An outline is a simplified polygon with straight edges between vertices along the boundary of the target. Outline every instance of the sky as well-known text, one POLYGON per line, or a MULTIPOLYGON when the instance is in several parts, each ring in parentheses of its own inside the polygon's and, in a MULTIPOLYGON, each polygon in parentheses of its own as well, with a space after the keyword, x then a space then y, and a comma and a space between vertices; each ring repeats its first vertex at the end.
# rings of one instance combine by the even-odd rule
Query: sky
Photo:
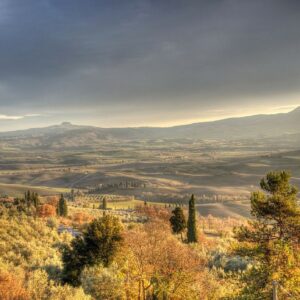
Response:
POLYGON ((263 113, 287 112, 300 105, 300 0, 135 0, 0 0, 0 131, 14 130, 32 127, 40 127, 67 121, 74 123, 107 127, 148 126, 166 126, 263 113))

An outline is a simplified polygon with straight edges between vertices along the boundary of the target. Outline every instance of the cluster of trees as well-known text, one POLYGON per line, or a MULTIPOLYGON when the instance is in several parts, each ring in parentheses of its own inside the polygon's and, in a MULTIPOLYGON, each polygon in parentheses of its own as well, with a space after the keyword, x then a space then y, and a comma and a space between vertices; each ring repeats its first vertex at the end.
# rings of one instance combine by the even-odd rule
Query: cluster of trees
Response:
POLYGON ((94 188, 90 189, 89 189, 88 193, 91 194, 100 193, 104 191, 102 190, 121 189, 127 189, 142 188, 146 188, 146 184, 142 182, 138 181, 133 181, 125 180, 127 181, 122 181, 118 183, 115 183, 101 184, 94 188))
POLYGON ((203 260, 199 256, 196 251, 187 244, 180 242, 170 231, 169 225, 158 215, 145 224, 137 224, 129 228, 124 228, 115 216, 107 215, 91 222, 81 236, 73 240, 70 245, 63 250, 63 281, 75 287, 82 286, 85 291, 96 299, 208 299, 214 299, 218 289, 203 260))
MULTIPOLYGON (((243 284, 242 290, 237 288, 237 292, 235 296, 231 295, 230 299, 269 299, 276 294, 280 294, 285 299, 300 299, 300 209, 297 197, 298 191, 296 187, 290 184, 291 175, 284 171, 280 172, 270 172, 261 180, 260 184, 262 191, 252 193, 251 198, 251 214, 253 218, 247 225, 241 225, 234 230, 235 236, 237 242, 231 254, 240 257, 245 258, 247 262, 243 267, 244 271, 238 281, 243 284)), ((184 213, 181 207, 176 207, 172 212, 172 216, 170 220, 173 233, 178 234, 182 234, 187 229, 187 242, 192 243, 197 242, 197 231, 195 211, 195 201, 193 195, 189 202, 188 219, 187 223, 185 219, 184 213)))
POLYGON ((61 256, 60 249, 62 245, 70 243, 71 239, 70 235, 58 235, 56 228, 48 227, 42 219, 24 215, 20 216, 15 216, 3 215, 0 219, 0 299, 5 300, 65 300, 69 299, 84 300, 91 300, 90 296, 85 294, 82 288, 75 288, 71 286, 64 286, 60 283, 61 271, 61 256))
MULTIPOLYGON (((0 219, 0 240, 5 242, 0 244, 0 299, 17 299, 21 300, 34 299, 77 299, 125 299, 156 300, 177 299, 232 300, 237 299, 260 300, 271 299, 275 290, 280 299, 300 299, 300 209, 297 197, 298 190, 290 183, 290 175, 286 172, 270 172, 260 183, 262 191, 253 193, 251 197, 251 213, 253 218, 246 224, 238 226, 234 231, 234 240, 230 237, 222 237, 220 241, 205 238, 200 232, 199 219, 196 213, 195 196, 190 197, 188 211, 184 211, 181 207, 176 207, 171 214, 169 209, 144 205, 137 212, 146 216, 146 223, 123 225, 117 217, 108 214, 93 220, 87 225, 83 227, 80 235, 73 239, 67 234, 58 234, 56 228, 52 223, 28 214, 15 217, 10 214, 3 215, 0 219), (227 245, 223 253, 218 250, 221 246, 227 245)), ((58 215, 64 217, 67 213, 66 200, 61 196, 59 200, 50 202, 46 205, 57 206, 58 215)), ((21 204, 39 208, 43 206, 32 193, 27 193, 21 204)))
POLYGON ((40 203, 38 193, 32 192, 29 190, 26 192, 25 192, 24 196, 24 200, 28 209, 30 209, 31 206, 34 206, 36 209, 40 203))
POLYGON ((24 198, 15 198, 11 201, 2 201, 0 204, 0 215, 6 214, 6 213, 12 216, 16 215, 20 215, 24 214, 24 215, 44 218, 57 216, 66 217, 68 216, 68 207, 67 202, 62 193, 60 198, 55 197, 51 197, 51 199, 45 201, 45 199, 42 201, 37 193, 36 193, 29 190, 24 193, 24 198))
POLYGON ((8 200, 0 202, 0 215, 3 214, 6 209, 8 210, 8 211, 11 215, 16 214, 21 214, 23 213, 29 215, 36 215, 38 208, 40 204, 40 200, 38 194, 34 192, 32 192, 28 190, 28 191, 24 193, 24 198, 14 198, 11 202, 8 197, 4 198, 8 200))
POLYGON ((194 195, 192 195, 190 201, 189 199, 188 217, 188 221, 186 222, 185 216, 182 208, 178 206, 172 211, 172 215, 170 219, 170 223, 172 228, 173 233, 177 234, 181 235, 182 242, 184 240, 182 235, 185 230, 186 230, 187 227, 187 242, 190 243, 198 243, 197 226, 196 210, 195 205, 195 199, 194 195))

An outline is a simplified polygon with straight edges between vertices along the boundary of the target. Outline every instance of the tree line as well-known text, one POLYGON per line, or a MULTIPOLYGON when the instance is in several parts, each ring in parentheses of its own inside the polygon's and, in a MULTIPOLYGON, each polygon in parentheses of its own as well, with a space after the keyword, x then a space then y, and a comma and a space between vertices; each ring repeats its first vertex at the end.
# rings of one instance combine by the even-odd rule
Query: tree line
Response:
POLYGON ((0 216, 4 214, 6 210, 11 216, 19 214, 25 214, 29 216, 40 217, 47 217, 56 215, 62 217, 68 217, 68 205, 66 199, 62 193, 58 201, 52 201, 52 203, 44 203, 39 197, 38 193, 29 190, 24 193, 24 198, 17 197, 10 201, 2 201, 0 204, 0 216))

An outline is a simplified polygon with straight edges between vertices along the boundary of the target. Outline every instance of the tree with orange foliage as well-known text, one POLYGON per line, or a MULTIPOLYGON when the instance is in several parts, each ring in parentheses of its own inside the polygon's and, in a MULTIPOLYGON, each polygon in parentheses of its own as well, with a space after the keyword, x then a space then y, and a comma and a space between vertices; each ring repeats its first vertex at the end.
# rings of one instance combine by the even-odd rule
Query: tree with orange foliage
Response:
POLYGON ((39 217, 44 218, 51 217, 56 215, 56 208, 53 206, 49 204, 43 204, 39 206, 37 210, 37 213, 39 217))
POLYGON ((151 205, 147 204, 146 206, 144 205, 136 206, 135 210, 136 210, 138 214, 142 216, 146 216, 148 219, 152 219, 153 220, 158 219, 163 221, 166 223, 168 223, 171 215, 169 210, 165 208, 163 208, 157 205, 151 205))
POLYGON ((57 207, 59 201, 59 197, 57 196, 48 196, 46 200, 47 204, 49 204, 55 207, 57 207))
POLYGON ((76 212, 78 213, 74 213, 73 218, 72 216, 73 222, 80 224, 82 224, 90 222, 93 218, 92 216, 86 213, 82 212, 76 212))
POLYGON ((6 272, 0 271, 0 299, 3 300, 30 300, 29 296, 27 292, 23 286, 23 284, 22 280, 10 273, 6 272))
POLYGON ((129 270, 132 281, 127 288, 131 289, 135 287, 138 291, 137 299, 145 299, 148 297, 158 298, 183 299, 199 299, 201 290, 201 298, 205 293, 205 289, 201 289, 203 282, 203 276, 200 276, 204 269, 204 264, 189 246, 181 243, 171 234, 168 226, 165 222, 156 220, 155 222, 150 222, 127 232, 125 236, 125 240, 131 254, 126 256, 129 258, 129 270))

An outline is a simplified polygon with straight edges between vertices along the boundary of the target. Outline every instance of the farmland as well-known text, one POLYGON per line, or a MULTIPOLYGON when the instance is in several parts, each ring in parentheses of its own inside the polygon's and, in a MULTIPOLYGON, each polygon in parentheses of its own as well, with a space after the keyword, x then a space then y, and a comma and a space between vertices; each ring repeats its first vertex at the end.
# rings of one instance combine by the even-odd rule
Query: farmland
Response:
POLYGON ((186 204, 191 193, 195 193, 197 200, 197 208, 201 214, 225 217, 249 217, 249 198, 250 192, 258 188, 257 184, 262 176, 269 170, 285 169, 291 171, 293 175, 292 182, 300 184, 300 152, 295 144, 291 143, 287 144, 282 140, 263 139, 226 141, 218 140, 170 139, 156 140, 104 140, 100 142, 95 142, 85 147, 77 146, 67 147, 59 146, 46 149, 33 143, 29 145, 21 139, 16 147, 15 140, 0 140, 0 193, 21 196, 28 188, 42 195, 66 193, 73 189, 91 198, 103 195, 113 195, 120 197, 123 207, 132 207, 136 200, 166 204, 174 204, 179 203, 186 204))

